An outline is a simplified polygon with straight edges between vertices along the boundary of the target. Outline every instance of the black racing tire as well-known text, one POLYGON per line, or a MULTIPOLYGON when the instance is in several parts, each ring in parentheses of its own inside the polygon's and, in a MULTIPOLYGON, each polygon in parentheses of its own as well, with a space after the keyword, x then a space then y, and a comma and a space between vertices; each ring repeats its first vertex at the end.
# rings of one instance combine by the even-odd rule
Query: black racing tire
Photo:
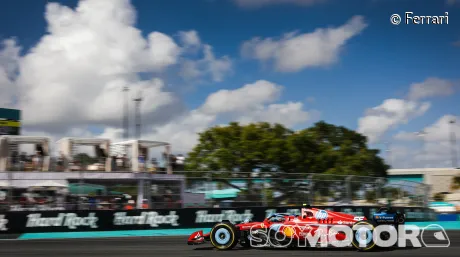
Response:
POLYGON ((359 251, 361 251, 366 252, 374 250, 376 248, 376 244, 374 240, 374 234, 373 232, 375 228, 374 224, 368 221, 358 221, 360 222, 356 222, 352 227, 353 235, 352 246, 359 251), (361 238, 361 237, 364 232, 366 235, 366 239, 361 238))
POLYGON ((222 222, 215 225, 212 229, 210 233, 210 240, 212 245, 218 250, 230 250, 234 248, 238 244, 240 236, 240 232, 236 228, 234 225, 229 222, 222 222))

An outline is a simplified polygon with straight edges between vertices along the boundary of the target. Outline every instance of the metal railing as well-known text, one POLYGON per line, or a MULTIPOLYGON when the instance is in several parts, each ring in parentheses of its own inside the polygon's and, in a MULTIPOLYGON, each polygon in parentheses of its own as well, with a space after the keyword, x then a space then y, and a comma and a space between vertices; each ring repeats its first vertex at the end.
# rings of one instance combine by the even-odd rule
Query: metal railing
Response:
POLYGON ((179 178, 159 181, 151 177, 134 177, 117 179, 89 176, 77 176, 67 180, 59 179, 53 185, 53 173, 47 173, 46 179, 35 176, 43 173, 30 172, 18 179, 17 177, 6 179, 0 181, 0 208, 18 210, 41 209, 127 209, 139 207, 138 201, 142 201, 141 208, 221 207, 268 206, 297 206, 307 203, 313 205, 337 206, 354 205, 373 205, 412 206, 427 207, 430 193, 430 187, 421 183, 405 181, 388 183, 384 178, 371 177, 306 173, 302 174, 276 173, 257 173, 225 172, 175 171, 175 175, 184 175, 179 178), (142 180, 149 183, 138 183, 142 180), (141 199, 137 196, 142 192, 141 199))
MULTIPOLYGON (((100 172, 106 172, 106 158, 102 157, 95 161, 86 161, 75 158, 72 160, 61 159, 53 157, 49 158, 49 164, 46 168, 43 161, 43 157, 38 160, 40 161, 35 161, 33 156, 26 156, 25 158, 21 159, 8 158, 6 171, 23 171, 27 172, 34 171, 46 171, 63 172, 67 170, 71 172, 85 171, 100 172)), ((130 159, 120 160, 123 158, 112 158, 111 168, 111 172, 132 172, 132 165, 130 159)), ((162 167, 157 163, 153 163, 149 160, 144 163, 139 165, 139 172, 162 173, 166 173, 166 167, 162 167)))
POLYGON ((196 194, 204 194, 207 205, 236 205, 249 203, 264 206, 300 205, 306 203, 313 205, 385 205, 390 204, 394 206, 428 206, 429 186, 421 183, 407 181, 388 183, 385 178, 341 175, 307 173, 303 174, 275 173, 260 173, 190 172, 186 174, 187 180, 187 193, 196 194))

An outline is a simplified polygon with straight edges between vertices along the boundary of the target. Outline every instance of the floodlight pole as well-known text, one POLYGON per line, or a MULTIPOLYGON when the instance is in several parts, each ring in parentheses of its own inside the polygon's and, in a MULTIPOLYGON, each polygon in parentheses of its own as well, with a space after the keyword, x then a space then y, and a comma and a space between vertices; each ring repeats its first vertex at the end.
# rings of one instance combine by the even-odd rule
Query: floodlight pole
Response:
POLYGON ((141 93, 139 93, 139 96, 132 100, 135 102, 136 112, 136 135, 137 139, 140 139, 141 137, 141 117, 140 106, 143 99, 141 95, 141 93))
POLYGON ((124 131, 123 136, 126 141, 129 137, 129 107, 128 109, 129 101, 129 96, 128 91, 129 93, 129 89, 128 87, 124 87, 122 91, 125 95, 124 113, 123 116, 123 127, 124 131))

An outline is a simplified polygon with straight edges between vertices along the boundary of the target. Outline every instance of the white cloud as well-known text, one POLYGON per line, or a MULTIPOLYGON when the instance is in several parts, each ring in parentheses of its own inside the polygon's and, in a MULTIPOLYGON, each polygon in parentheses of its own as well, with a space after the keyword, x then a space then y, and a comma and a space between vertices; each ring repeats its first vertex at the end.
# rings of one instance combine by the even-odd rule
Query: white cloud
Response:
POLYGON ((266 6, 285 4, 291 4, 301 6, 310 6, 327 1, 328 0, 233 0, 237 5, 243 8, 256 8, 266 6))
POLYGON ((189 46, 194 47, 199 46, 201 45, 201 41, 199 37, 198 32, 194 30, 190 30, 192 31, 183 31, 179 32, 179 35, 182 42, 185 46, 189 46))
POLYGON ((369 142, 372 143, 378 142, 380 139, 389 129, 394 128, 399 125, 407 123, 409 120, 422 115, 430 108, 430 103, 426 102, 422 103, 400 99, 385 99, 382 104, 367 110, 366 115, 358 120, 358 132, 368 137, 369 142))
POLYGON ((215 114, 236 111, 242 112, 253 109, 269 102, 272 102, 280 96, 282 90, 282 86, 270 82, 265 80, 259 80, 254 83, 246 85, 236 90, 221 90, 210 95, 207 98, 201 109, 205 113, 215 114))
MULTIPOLYGON (((430 102, 421 102, 422 99, 427 99, 435 97, 440 97, 452 95, 455 91, 457 85, 450 81, 438 78, 432 77, 421 82, 411 84, 408 93, 407 99, 385 99, 382 104, 367 111, 366 115, 358 120, 358 131, 368 137, 370 143, 376 143, 391 129, 393 129, 402 124, 406 124, 410 120, 423 115, 430 108, 431 104, 430 102)), ((413 134, 409 134, 402 132, 395 136, 396 139, 403 140, 410 140, 417 137, 413 134)))
POLYGON ((259 38, 254 38, 243 43, 241 52, 244 57, 255 59, 264 62, 273 61, 276 70, 282 72, 296 72, 309 67, 319 67, 332 65, 338 61, 341 51, 347 42, 349 40, 362 32, 367 26, 362 16, 355 16, 342 26, 334 28, 318 29, 310 33, 299 34, 295 31, 284 35, 281 39, 267 38, 263 39, 259 38))
POLYGON ((14 107, 14 101, 13 97, 17 95, 17 89, 14 84, 14 81, 17 75, 19 59, 19 55, 21 48, 16 45, 16 41, 11 39, 7 40, 4 40, 0 46, 0 106, 5 107, 14 107))
MULTIPOLYGON (((142 89, 145 102, 142 107, 143 117, 158 117, 162 108, 168 108, 177 104, 177 99, 170 93, 165 91, 163 82, 158 79, 142 80, 138 77, 137 72, 161 72, 166 68, 177 63, 181 50, 172 38, 159 32, 152 32, 144 39, 140 30, 134 27, 135 11, 128 0, 81 0, 75 10, 56 3, 47 4, 45 17, 48 23, 48 33, 20 61, 20 74, 16 82, 21 94, 20 106, 23 111, 24 125, 30 127, 60 130, 81 124, 107 125, 120 123, 124 98, 121 91, 124 86, 129 87, 133 95, 142 89)), ((157 119, 158 124, 166 121, 157 119)))
POLYGON ((232 69, 232 64, 231 60, 228 56, 224 56, 220 58, 216 58, 214 54, 210 45, 205 45, 204 48, 204 59, 202 60, 205 64, 206 69, 205 67, 204 73, 209 73, 213 80, 213 81, 217 82, 221 82, 226 74, 228 74, 232 69))
MULTIPOLYGON (((297 125, 302 124, 318 117, 319 112, 312 110, 307 111, 301 102, 297 102, 275 103, 278 99, 282 91, 283 87, 265 80, 261 80, 253 83, 245 85, 240 88, 233 90, 219 90, 209 95, 202 105, 195 109, 177 115, 173 115, 171 120, 164 124, 152 127, 143 132, 142 139, 168 142, 172 144, 172 149, 174 153, 188 153, 198 142, 198 133, 202 132, 209 127, 225 123, 229 121, 236 121, 246 124, 252 122, 267 121, 265 122, 280 123, 292 128, 297 125)), ((33 130, 35 131, 26 130, 23 134, 50 137, 52 142, 56 142, 60 138, 68 136, 75 137, 89 137, 108 138, 115 142, 123 140, 123 129, 116 127, 106 126, 102 133, 97 134, 90 132, 88 126, 76 126, 61 133, 53 133, 33 130)), ((80 148, 80 152, 92 154, 92 149, 86 149, 80 148)), ((164 149, 153 149, 154 156, 164 149)), ((57 149, 54 149, 54 153, 57 153, 57 149)))
MULTIPOLYGON (((223 120, 228 121, 233 120, 241 122, 243 124, 260 121, 275 122, 291 127, 304 123, 318 117, 319 113, 316 111, 306 111, 301 102, 274 103, 279 97, 283 87, 264 80, 260 80, 250 84, 245 85, 240 88, 233 90, 220 90, 209 95, 203 104, 197 108, 188 112, 178 116, 170 122, 164 125, 156 127, 150 132, 144 135, 143 138, 170 142, 175 153, 185 153, 189 151, 196 145, 198 138, 198 134, 210 127, 224 123, 223 120)), ((107 129, 104 134, 109 135, 113 129, 107 129)), ((121 132, 117 133, 120 137, 121 132)))
MULTIPOLYGON (((18 107, 23 110, 23 124, 28 130, 49 131, 55 133, 64 133, 68 128, 85 124, 103 127, 118 127, 121 123, 125 96, 122 92, 122 87, 129 87, 131 99, 141 92, 143 98, 141 109, 144 125, 148 126, 152 124, 159 126, 168 122, 175 116, 183 112, 183 105, 175 95, 167 90, 163 81, 154 77, 180 62, 187 64, 191 67, 187 76, 198 77, 208 76, 214 81, 222 81, 232 68, 232 62, 228 56, 216 57, 210 45, 201 43, 197 31, 179 32, 180 38, 184 46, 180 46, 169 36, 159 32, 152 32, 143 37, 141 31, 135 27, 136 13, 129 0, 87 0, 79 2, 75 9, 55 3, 47 4, 45 15, 48 33, 22 57, 19 56, 19 48, 14 40, 5 41, 0 53, 0 85, 1 89, 0 102, 3 106, 10 106, 15 103, 14 95, 21 95, 18 107), (202 60, 184 56, 189 46, 198 46, 203 52, 202 60), (141 72, 154 78, 139 77, 141 72), (19 66, 20 73, 16 74, 19 66)), ((134 112, 130 98, 130 113, 134 112)))
POLYGON ((395 135, 393 138, 399 143, 417 142, 417 146, 406 146, 406 152, 392 154, 396 157, 395 163, 396 167, 403 168, 413 168, 434 167, 438 168, 447 167, 452 167, 452 149, 457 155, 457 160, 459 160, 460 149, 458 147, 458 138, 455 146, 452 145, 451 141, 452 131, 457 139, 460 135, 460 117, 452 115, 444 115, 432 124, 421 130, 426 133, 421 134, 417 131, 411 132, 402 131, 395 135), (452 125, 450 121, 457 121, 452 125))
POLYGON ((185 45, 185 48, 194 52, 197 50, 202 50, 202 58, 198 60, 183 60, 181 63, 181 68, 180 75, 187 80, 205 80, 209 77, 214 82, 221 82, 226 76, 232 72, 232 60, 229 56, 216 57, 211 46, 208 44, 202 44, 198 34, 195 30, 185 32, 180 32, 180 36, 185 45))
POLYGON ((420 83, 413 83, 410 88, 409 95, 409 99, 414 100, 426 99, 427 98, 439 96, 448 96, 454 94, 454 85, 451 81, 445 80, 438 78, 429 78, 424 81, 420 83))
POLYGON ((234 119, 246 122, 264 120, 282 123, 289 126, 294 126, 310 119, 315 112, 306 111, 300 102, 277 103, 283 87, 267 81, 261 80, 234 90, 221 90, 209 95, 202 105, 193 110, 185 110, 183 104, 175 94, 166 90, 164 81, 155 77, 179 62, 189 63, 194 69, 190 74, 199 78, 207 76, 214 81, 221 81, 231 71, 232 63, 229 57, 217 57, 210 45, 202 43, 197 32, 185 32, 180 34, 184 46, 179 46, 172 38, 159 32, 151 32, 145 39, 135 26, 135 11, 128 0, 84 0, 74 9, 54 3, 47 4, 45 17, 48 23, 48 33, 21 58, 18 54, 19 49, 12 40, 3 48, 0 70, 10 84, 2 83, 2 97, 8 101, 11 95, 5 96, 3 89, 10 86, 19 90, 21 96, 19 108, 23 110, 23 134, 49 136, 53 142, 65 136, 84 137, 103 137, 117 141, 122 139, 123 129, 121 129, 124 103, 126 96, 121 90, 127 86, 130 90, 130 112, 134 114, 132 98, 140 92, 143 98, 141 108, 143 128, 142 138, 148 140, 160 140, 172 143, 173 151, 188 152, 197 142, 197 134, 210 126, 227 122, 234 119), (202 54, 201 59, 186 57, 188 46, 198 44, 202 54), (140 77, 139 72, 151 73, 153 78, 140 77), (19 65, 20 74, 14 71, 15 65, 19 65))
POLYGON ((296 125, 307 121, 313 119, 317 114, 316 112, 312 113, 305 111, 302 103, 298 102, 290 102, 283 104, 273 104, 266 106, 257 108, 252 112, 243 115, 237 120, 243 124, 254 122, 261 122, 280 123, 285 125, 289 127, 292 127, 296 125))
MULTIPOLYGON (((450 139, 451 132, 454 132, 458 136, 460 136, 460 118, 453 115, 444 115, 431 125, 423 129, 422 131, 425 132, 423 139, 427 142, 448 142, 450 139), (455 123, 451 124, 450 121, 455 121, 455 123)), ((421 140, 421 135, 417 136, 417 132, 407 132, 401 131, 393 137, 397 140, 408 141, 421 140)))

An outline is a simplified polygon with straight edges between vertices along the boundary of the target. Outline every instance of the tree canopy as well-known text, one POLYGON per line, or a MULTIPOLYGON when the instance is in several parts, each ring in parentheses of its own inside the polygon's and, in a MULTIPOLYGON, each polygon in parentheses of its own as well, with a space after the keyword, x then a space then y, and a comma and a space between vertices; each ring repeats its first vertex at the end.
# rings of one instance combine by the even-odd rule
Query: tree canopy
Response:
POLYGON ((383 159, 378 156, 379 150, 367 148, 367 138, 359 133, 341 126, 337 126, 322 121, 315 123, 312 127, 297 131, 293 131, 279 124, 257 123, 243 125, 233 122, 226 126, 213 127, 199 134, 199 142, 189 154, 186 170, 203 171, 228 171, 251 172, 256 168, 268 169, 275 168, 286 173, 322 173, 334 175, 385 176, 389 166, 384 163, 383 159))

